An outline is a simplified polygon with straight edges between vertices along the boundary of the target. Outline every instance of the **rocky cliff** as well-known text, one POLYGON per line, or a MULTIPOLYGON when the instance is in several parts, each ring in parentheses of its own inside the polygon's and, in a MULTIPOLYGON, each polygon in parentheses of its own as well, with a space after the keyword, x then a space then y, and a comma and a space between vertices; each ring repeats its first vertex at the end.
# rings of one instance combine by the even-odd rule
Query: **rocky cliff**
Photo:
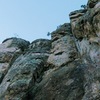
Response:
POLYGON ((43 39, 38 39, 30 43, 28 41, 18 38, 11 38, 4 40, 0 46, 0 100, 100 100, 100 0, 88 0, 87 7, 85 7, 85 9, 78 10, 70 13, 69 15, 70 19, 70 23, 65 23, 51 33, 51 40, 43 39))

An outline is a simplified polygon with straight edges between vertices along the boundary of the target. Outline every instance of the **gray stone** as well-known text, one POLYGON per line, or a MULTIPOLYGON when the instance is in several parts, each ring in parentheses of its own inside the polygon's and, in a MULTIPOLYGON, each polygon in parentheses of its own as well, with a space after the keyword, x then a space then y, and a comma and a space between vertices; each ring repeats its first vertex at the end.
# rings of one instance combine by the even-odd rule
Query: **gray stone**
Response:
POLYGON ((51 45, 49 40, 38 40, 36 41, 35 41, 30 45, 31 47, 31 50, 29 47, 29 51, 24 54, 20 55, 14 62, 11 67, 8 71, 8 72, 4 78, 0 86, 0 96, 2 99, 13 100, 11 99, 18 100, 16 99, 20 100, 18 99, 22 100, 25 96, 26 98, 26 91, 30 91, 28 90, 34 85, 36 81, 41 75, 45 68, 46 61, 49 55, 47 52, 48 51, 49 53, 50 45, 51 45), (38 50, 39 46, 44 47, 43 52, 39 52, 38 50), (34 49, 34 47, 32 47, 32 44, 36 44, 34 49), (33 52, 34 50, 35 49, 35 53, 33 52), (5 87, 7 88, 2 88, 5 87), (37 49, 37 53, 36 51, 37 49))
POLYGON ((77 10, 73 12, 70 13, 70 23, 65 23, 62 25, 58 26, 56 30, 51 33, 51 40, 43 39, 38 39, 34 41, 30 44, 28 41, 18 38, 11 38, 4 40, 2 44, 0 44, 0 100, 100 100, 100 0, 88 0, 88 1, 87 5, 85 9, 77 10))

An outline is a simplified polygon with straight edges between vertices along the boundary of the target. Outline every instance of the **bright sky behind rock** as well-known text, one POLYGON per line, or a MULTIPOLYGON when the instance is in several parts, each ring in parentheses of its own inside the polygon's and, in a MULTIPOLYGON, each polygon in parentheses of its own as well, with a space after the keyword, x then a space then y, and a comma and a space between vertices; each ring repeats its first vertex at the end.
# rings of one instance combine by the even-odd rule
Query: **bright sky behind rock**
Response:
POLYGON ((5 39, 11 37, 17 37, 25 39, 30 41, 31 42, 36 39, 41 38, 51 38, 47 36, 47 33, 50 32, 54 31, 57 27, 58 26, 64 23, 69 22, 69 13, 72 11, 77 10, 81 8, 81 5, 87 4, 87 0, 0 0, 0 43, 5 39))

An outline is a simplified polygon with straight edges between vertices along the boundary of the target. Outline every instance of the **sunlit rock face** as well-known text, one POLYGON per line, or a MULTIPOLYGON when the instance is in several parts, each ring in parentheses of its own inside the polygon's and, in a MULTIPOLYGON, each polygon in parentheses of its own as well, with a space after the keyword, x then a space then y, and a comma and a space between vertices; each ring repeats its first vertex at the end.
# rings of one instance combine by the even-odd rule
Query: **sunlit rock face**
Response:
POLYGON ((83 9, 74 11, 69 14, 70 19, 70 23, 65 23, 62 25, 58 26, 56 30, 51 33, 51 40, 45 39, 38 39, 30 43, 28 41, 18 38, 11 38, 4 40, 0 46, 0 100, 100 100, 100 0, 88 0, 87 6, 83 9))
MULTIPOLYGON (((79 19, 75 21, 77 22, 73 22, 72 20, 75 20, 73 19, 75 18, 71 19, 72 31, 76 41, 76 45, 78 50, 79 51, 81 56, 87 55, 94 63, 99 61, 100 60, 96 58, 99 58, 99 54, 100 50, 99 45, 100 47, 100 19, 99 21, 100 17, 100 2, 95 2, 95 4, 94 8, 87 10, 82 16, 78 18, 79 19)), ((89 0, 88 4, 90 2, 89 0)), ((93 0, 95 1, 97 0, 93 0)))
POLYGON ((79 19, 86 13, 87 9, 80 9, 82 10, 77 10, 70 13, 69 15, 71 23, 72 32, 73 32, 76 24, 79 19))
POLYGON ((60 67, 67 64, 68 63, 72 61, 76 58, 77 58, 77 52, 74 41, 71 31, 71 27, 70 24, 66 23, 68 24, 65 24, 61 26, 55 31, 51 34, 52 38, 52 45, 51 54, 48 59, 48 63, 52 65, 52 66, 56 66, 60 67))

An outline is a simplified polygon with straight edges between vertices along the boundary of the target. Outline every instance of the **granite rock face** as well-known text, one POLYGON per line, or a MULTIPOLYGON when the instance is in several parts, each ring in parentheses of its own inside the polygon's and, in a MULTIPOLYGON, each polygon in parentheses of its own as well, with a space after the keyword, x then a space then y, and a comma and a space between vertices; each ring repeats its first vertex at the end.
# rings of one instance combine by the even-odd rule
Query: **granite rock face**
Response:
POLYGON ((24 50, 28 48, 29 42, 19 38, 11 38, 4 40, 2 44, 0 44, 0 84, 2 80, 5 75, 8 71, 11 65, 14 61, 23 51, 24 50))
POLYGON ((71 28, 70 24, 66 23, 68 24, 65 24, 59 27, 60 28, 55 31, 51 33, 53 34, 51 35, 52 39, 52 46, 51 53, 49 57, 47 62, 51 65, 57 67, 57 66, 60 67, 67 64, 68 63, 72 61, 76 58, 77 58, 77 51, 74 41, 74 39, 71 32, 71 28))
POLYGON ((26 96, 27 91, 29 91, 29 90, 35 83, 37 81, 41 80, 41 75, 43 72, 45 68, 46 62, 47 59, 49 55, 50 45, 51 45, 49 40, 42 39, 38 39, 40 40, 37 40, 31 43, 25 52, 24 52, 18 57, 16 59, 12 64, 9 69, 8 72, 3 79, 1 84, 0 85, 0 98, 1 96, 0 100, 2 99, 3 100, 21 100, 25 98, 28 98, 26 96))
POLYGON ((2 44, 0 44, 0 100, 100 100, 100 0, 88 0, 87 7, 84 9, 74 11, 69 14, 70 19, 70 23, 63 23, 65 24, 59 26, 56 30, 51 33, 51 40, 43 39, 38 39, 29 44, 29 42, 19 38, 11 38, 4 40, 2 44))

